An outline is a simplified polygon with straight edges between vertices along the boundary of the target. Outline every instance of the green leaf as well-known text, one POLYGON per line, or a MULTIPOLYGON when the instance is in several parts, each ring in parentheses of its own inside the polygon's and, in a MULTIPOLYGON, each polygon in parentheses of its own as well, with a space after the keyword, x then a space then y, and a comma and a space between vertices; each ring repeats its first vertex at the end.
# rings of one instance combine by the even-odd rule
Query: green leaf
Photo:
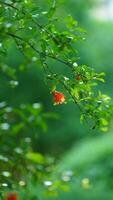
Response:
POLYGON ((40 164, 44 164, 45 163, 45 159, 42 154, 38 153, 39 152, 33 153, 35 152, 29 152, 26 154, 26 158, 30 160, 35 163, 40 164))
POLYGON ((66 18, 66 23, 67 27, 72 29, 73 28, 78 25, 78 22, 76 20, 75 21, 71 15, 67 15, 69 16, 66 18))

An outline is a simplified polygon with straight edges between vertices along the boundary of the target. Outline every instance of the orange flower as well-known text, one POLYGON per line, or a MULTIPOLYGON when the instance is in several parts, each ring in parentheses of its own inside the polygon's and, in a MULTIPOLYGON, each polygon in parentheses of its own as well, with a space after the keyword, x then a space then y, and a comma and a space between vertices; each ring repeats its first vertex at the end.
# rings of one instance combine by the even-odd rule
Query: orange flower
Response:
POLYGON ((65 98, 64 94, 57 91, 53 91, 55 92, 52 92, 53 96, 53 101, 55 106, 56 105, 61 104, 65 102, 65 98))
POLYGON ((17 196, 16 193, 8 193, 6 200, 17 200, 17 196))

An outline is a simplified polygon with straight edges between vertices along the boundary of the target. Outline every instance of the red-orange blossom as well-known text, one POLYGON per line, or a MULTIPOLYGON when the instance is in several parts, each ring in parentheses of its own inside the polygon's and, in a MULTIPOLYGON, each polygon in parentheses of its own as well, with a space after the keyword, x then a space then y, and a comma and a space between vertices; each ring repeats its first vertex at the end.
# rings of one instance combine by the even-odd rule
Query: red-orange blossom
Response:
POLYGON ((17 200, 17 196, 16 193, 12 192, 10 193, 8 193, 6 199, 7 200, 17 200))
POLYGON ((54 91, 52 92, 54 105, 58 105, 64 103, 65 101, 65 97, 63 93, 56 91, 54 91))

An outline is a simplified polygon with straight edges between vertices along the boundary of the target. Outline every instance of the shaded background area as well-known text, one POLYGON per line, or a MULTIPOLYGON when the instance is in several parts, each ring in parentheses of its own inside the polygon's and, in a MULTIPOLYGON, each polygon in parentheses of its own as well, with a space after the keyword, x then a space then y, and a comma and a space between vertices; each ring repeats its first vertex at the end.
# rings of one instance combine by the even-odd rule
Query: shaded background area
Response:
MULTIPOLYGON (((72 180, 70 185, 71 189, 69 193, 62 193, 59 199, 75 199, 79 200, 92 199, 113 199, 113 194, 112 190, 113 182, 113 141, 112 132, 113 126, 111 122, 109 133, 104 133, 106 136, 96 130, 92 131, 88 124, 81 125, 79 120, 80 114, 78 108, 71 102, 66 105, 58 106, 53 106, 51 96, 48 87, 44 82, 43 73, 40 65, 28 65, 28 68, 24 70, 21 65, 25 61, 22 55, 16 50, 14 44, 10 50, 9 48, 9 55, 7 61, 12 67, 20 67, 23 73, 18 72, 19 85, 14 89, 8 88, 5 90, 2 89, 5 81, 3 76, 0 81, 1 91, 0 89, 1 102, 5 99, 12 105, 16 105, 24 103, 32 103, 37 102, 42 103, 45 111, 49 111, 57 113, 59 116, 59 120, 49 120, 47 133, 40 134, 39 138, 34 148, 46 155, 49 154, 58 158, 59 158, 60 162, 57 167, 64 170, 74 170, 76 175, 76 178, 72 180), (81 182, 85 177, 92 183, 86 182, 81 182), (95 159, 92 162, 91 158, 93 155, 95 159), (62 166, 64 162, 65 169, 62 166), (84 162, 88 159, 87 163, 84 162), (6 92, 7 94, 7 100, 6 98, 6 92), (73 159, 73 162, 69 161, 73 159), (90 183, 92 187, 89 187, 90 183)), ((105 84, 100 84, 99 88, 113 98, 113 25, 113 15, 111 11, 111 7, 113 9, 113 0, 87 0, 89 1, 81 0, 63 0, 58 9, 57 13, 60 17, 62 26, 64 18, 69 14, 79 21, 80 26, 87 30, 86 40, 76 44, 76 48, 78 49, 80 57, 79 63, 86 64, 91 67, 93 67, 98 71, 105 71, 106 73, 105 84)), ((65 67, 61 65, 61 72, 65 71, 65 67)), ((56 63, 53 67, 57 68, 59 64, 56 63)), ((42 4, 46 3, 42 0, 42 4)))

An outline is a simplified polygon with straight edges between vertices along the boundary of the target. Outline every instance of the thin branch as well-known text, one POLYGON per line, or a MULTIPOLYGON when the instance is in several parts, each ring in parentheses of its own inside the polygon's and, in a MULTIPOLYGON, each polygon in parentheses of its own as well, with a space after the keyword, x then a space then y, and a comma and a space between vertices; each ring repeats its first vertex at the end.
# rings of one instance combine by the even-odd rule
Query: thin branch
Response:
MULTIPOLYGON (((45 31, 49 36, 52 36, 50 37, 54 40, 52 41, 59 42, 55 40, 57 39, 44 27, 40 24, 38 23, 33 19, 32 20, 40 29, 45 31)), ((50 55, 45 55, 48 57, 58 61, 59 62, 64 64, 70 67, 72 67, 71 63, 68 62, 54 56, 50 55)), ((8 6, 12 8, 17 10, 18 12, 19 10, 19 9, 11 4, 4 2, 0 0, 0 3, 8 6)), ((29 43, 29 46, 31 46, 31 48, 35 50, 36 51, 38 51, 36 48, 34 49, 34 46, 29 43)), ((18 37, 18 39, 22 39, 23 41, 23 38, 19 38, 21 37, 15 35, 15 37, 18 37)), ((22 12, 25 16, 27 12, 25 13, 23 10, 22 12)), ((25 39, 24 42, 26 42, 25 39)))
MULTIPOLYGON (((7 34, 14 38, 16 38, 26 43, 36 52, 40 55, 41 55, 41 52, 36 48, 29 42, 24 39, 23 38, 12 33, 9 33, 7 34)), ((45 54, 46 57, 51 58, 57 61, 70 67, 71 67, 71 64, 70 64, 65 61, 61 60, 61 59, 51 55, 47 54, 45 54)))
POLYGON ((50 55, 47 55, 47 57, 51 58, 58 61, 59 62, 68 66, 68 67, 72 67, 73 66, 69 63, 65 61, 60 59, 60 58, 50 55))
POLYGON ((21 46, 20 48, 20 45, 17 39, 18 38, 14 38, 14 40, 19 50, 23 56, 27 59, 29 58, 25 55, 25 54, 22 48, 21 46))
POLYGON ((4 2, 0 0, 0 3, 12 8, 18 11, 19 11, 17 7, 16 9, 15 5, 14 7, 13 4, 4 2))
POLYGON ((12 33, 6 33, 13 38, 19 39, 20 40, 27 44, 36 52, 40 55, 41 53, 39 50, 34 47, 31 43, 27 41, 23 38, 12 33))

